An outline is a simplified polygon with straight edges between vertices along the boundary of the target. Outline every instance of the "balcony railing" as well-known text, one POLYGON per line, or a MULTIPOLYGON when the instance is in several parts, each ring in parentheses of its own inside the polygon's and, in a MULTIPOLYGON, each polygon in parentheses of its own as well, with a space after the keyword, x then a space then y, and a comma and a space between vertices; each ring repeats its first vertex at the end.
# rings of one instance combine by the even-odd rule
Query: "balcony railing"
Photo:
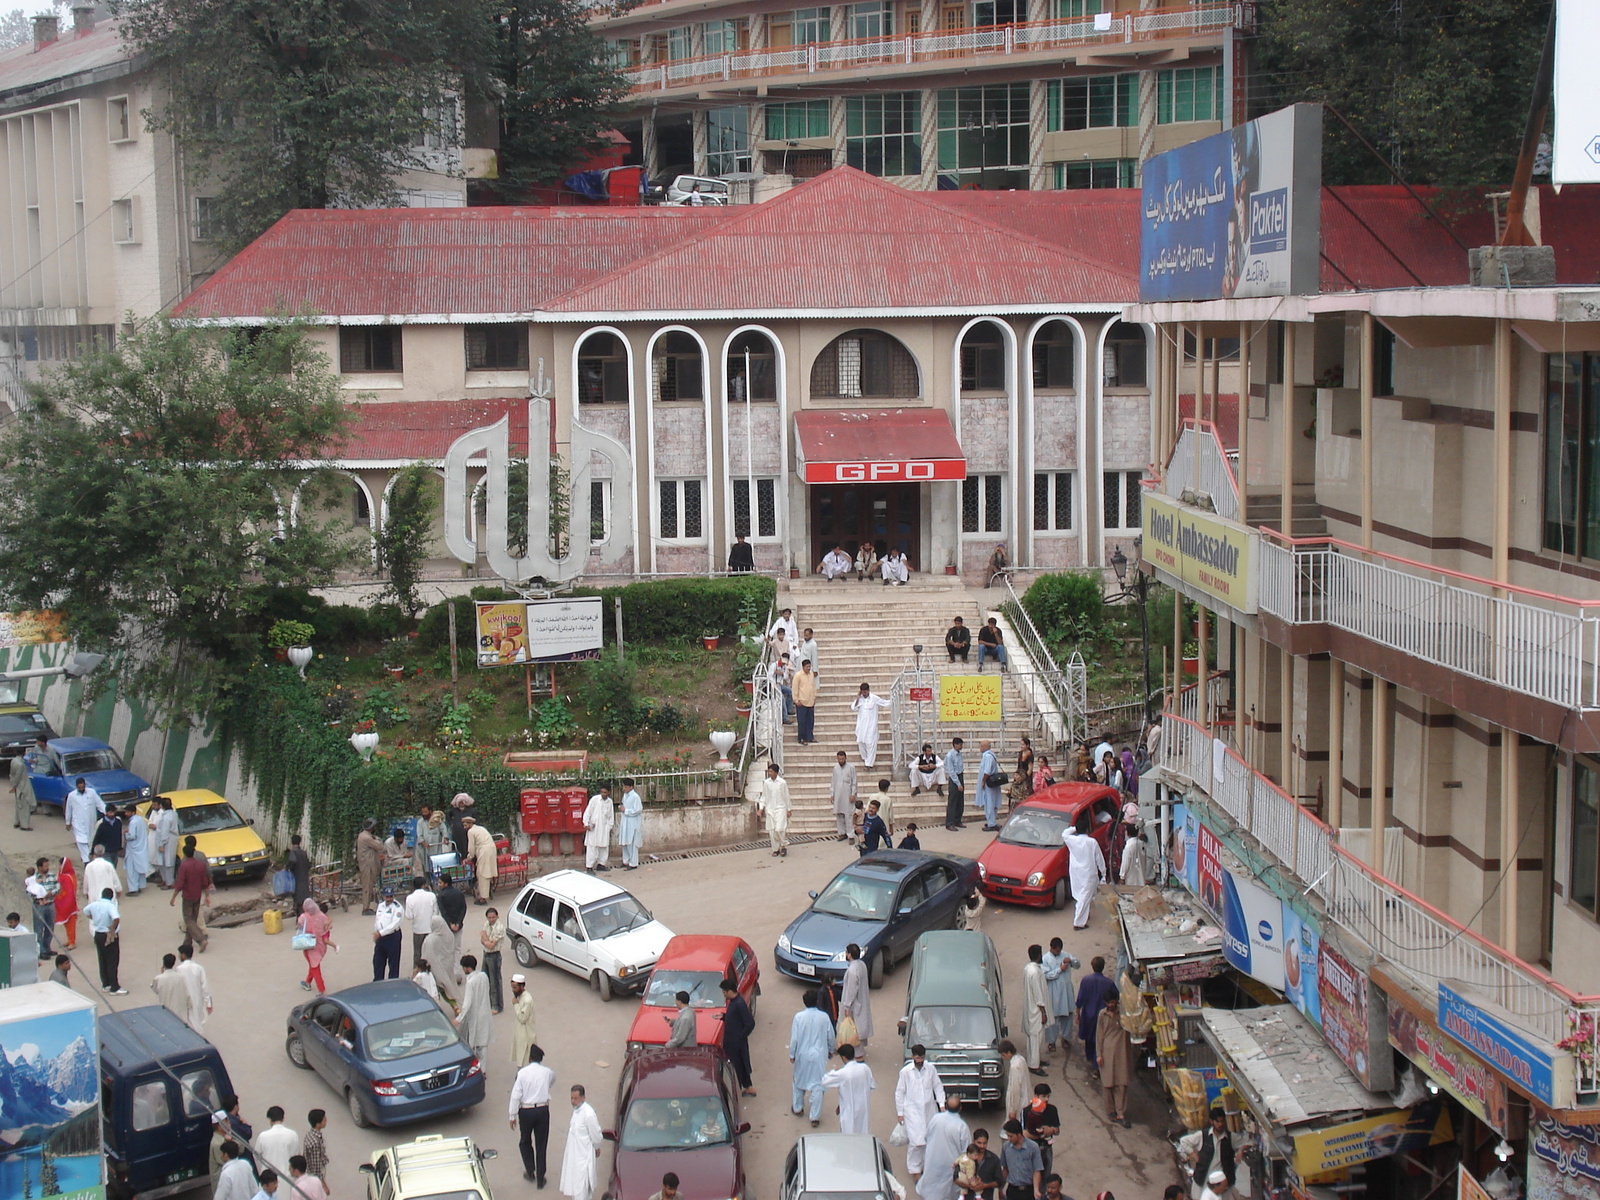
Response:
POLYGON ((1263 611, 1293 623, 1325 623, 1456 672, 1571 709, 1600 709, 1600 601, 1586 602, 1515 587, 1372 551, 1333 538, 1289 539, 1264 528, 1260 551, 1258 605, 1263 611))
POLYGON ((1167 464, 1163 484, 1164 493, 1177 499, 1186 493, 1208 497, 1216 514, 1230 520, 1241 520, 1241 508, 1234 461, 1224 446, 1214 424, 1203 420, 1185 419, 1173 452, 1167 464))
POLYGON ((1217 32, 1243 23, 1243 4, 1213 4, 1179 9, 1152 9, 1111 15, 1108 22, 1098 25, 1094 17, 932 31, 896 36, 840 40, 710 55, 639 66, 623 72, 636 93, 711 82, 805 74, 870 66, 899 65, 1014 54, 1061 48, 1141 42, 1217 32))
POLYGON ((1337 844, 1332 830, 1194 721, 1168 711, 1155 761, 1168 774, 1202 793, 1294 876, 1299 885, 1322 900, 1326 919, 1346 929, 1409 980, 1422 995, 1434 996, 1441 981, 1500 1011, 1538 1043, 1562 1043, 1575 1054, 1578 1103, 1595 1103, 1600 1093, 1600 996, 1581 996, 1373 870, 1337 844))

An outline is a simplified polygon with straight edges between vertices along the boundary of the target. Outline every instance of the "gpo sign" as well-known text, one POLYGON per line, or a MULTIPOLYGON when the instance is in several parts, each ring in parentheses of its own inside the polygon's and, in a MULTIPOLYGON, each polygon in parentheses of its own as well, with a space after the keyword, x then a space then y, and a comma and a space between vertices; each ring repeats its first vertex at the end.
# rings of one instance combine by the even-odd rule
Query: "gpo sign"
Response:
POLYGON ((844 483, 899 483, 962 480, 966 477, 965 460, 951 459, 931 460, 805 463, 804 481, 809 484, 844 483))

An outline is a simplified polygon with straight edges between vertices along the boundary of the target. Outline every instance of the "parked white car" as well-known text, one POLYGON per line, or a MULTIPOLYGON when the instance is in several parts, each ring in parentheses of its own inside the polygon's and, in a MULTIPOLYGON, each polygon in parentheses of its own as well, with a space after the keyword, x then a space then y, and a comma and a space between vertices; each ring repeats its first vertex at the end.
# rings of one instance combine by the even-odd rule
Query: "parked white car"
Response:
POLYGON ((617 992, 641 993, 654 966, 673 934, 637 898, 614 884, 576 870, 562 870, 531 881, 518 893, 506 920, 516 962, 527 968, 545 961, 591 981, 605 1001, 617 992))
POLYGON ((679 174, 665 189, 663 203, 668 206, 687 206, 691 205, 724 206, 729 203, 729 186, 723 179, 679 174))

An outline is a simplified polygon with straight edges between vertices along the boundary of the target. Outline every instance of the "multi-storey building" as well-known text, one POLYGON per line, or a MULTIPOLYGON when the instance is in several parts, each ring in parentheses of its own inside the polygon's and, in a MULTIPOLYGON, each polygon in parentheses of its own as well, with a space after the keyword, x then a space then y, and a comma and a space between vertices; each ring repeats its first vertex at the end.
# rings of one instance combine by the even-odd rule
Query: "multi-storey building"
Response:
MULTIPOLYGON (((1504 1158, 1533 1194, 1590 1196, 1600 1093, 1600 550, 1595 423, 1600 397, 1600 304, 1591 194, 1534 195, 1560 287, 1469 286, 1465 250, 1421 235, 1434 221, 1395 222, 1387 251, 1399 286, 1263 299, 1141 304, 1124 315, 1163 330, 1155 410, 1163 470, 1145 504, 1144 567, 1199 604, 1199 625, 1155 632, 1193 660, 1199 679, 1169 707, 1158 755, 1165 786, 1220 840, 1314 932, 1293 953, 1322 964, 1345 994, 1332 1015, 1324 980, 1323 1034, 1365 1085, 1381 1091, 1400 1085, 1407 1062, 1450 1098, 1457 1134, 1448 1148, 1480 1178, 1504 1158)), ((1454 1166, 1422 1154, 1421 1173, 1371 1165, 1366 1195, 1424 1195, 1426 1170, 1454 1166)), ((1486 214, 1458 231, 1468 246, 1493 241, 1486 214)))
POLYGON ((844 164, 916 189, 1043 189, 1138 186, 1139 166, 1150 155, 1216 132, 1243 119, 1244 37, 1254 21, 1253 3, 1171 3, 1166 0, 879 0, 806 8, 784 8, 764 0, 651 0, 593 21, 633 85, 630 112, 621 124, 651 176, 674 169, 721 176, 744 174, 803 179, 844 164))

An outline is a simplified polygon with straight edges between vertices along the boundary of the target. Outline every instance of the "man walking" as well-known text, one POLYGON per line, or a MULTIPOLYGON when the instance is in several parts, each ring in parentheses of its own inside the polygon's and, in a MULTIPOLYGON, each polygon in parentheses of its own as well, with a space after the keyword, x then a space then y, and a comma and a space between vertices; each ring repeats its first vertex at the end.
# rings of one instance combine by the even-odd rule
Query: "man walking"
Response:
POLYGON ((929 1123, 945 1103, 946 1093, 936 1069, 927 1064, 925 1046, 919 1044, 912 1046, 912 1059, 902 1067, 896 1084, 895 1105, 898 1123, 904 1126, 908 1140, 906 1162, 908 1172, 914 1184, 923 1170, 929 1123))
POLYGON ((382 842, 375 833, 377 819, 367 818, 357 836, 355 851, 360 880, 362 915, 374 916, 384 854, 382 842))
POLYGON ((809 627, 802 630, 802 635, 800 643, 795 653, 796 660, 800 662, 809 662, 813 673, 820 675, 820 663, 819 648, 814 636, 814 631, 809 627))
POLYGON ((302 1141, 302 1154, 305 1160, 305 1172, 319 1181, 326 1187, 329 1160, 325 1145, 326 1111, 320 1108, 312 1108, 307 1115, 307 1131, 302 1141))
POLYGON ((96 843, 91 849, 91 856, 84 869, 83 881, 86 895, 91 898, 98 896, 102 890, 109 887, 118 895, 123 891, 120 878, 113 863, 107 858, 104 846, 96 843))
POLYGON ((753 548, 746 540, 745 535, 737 535, 735 544, 730 549, 727 561, 727 568, 730 573, 748 573, 754 570, 753 548))
POLYGON ((50 870, 50 861, 48 857, 39 857, 32 872, 26 877, 25 886, 32 902, 33 927, 37 943, 37 958, 40 963, 50 961, 52 953, 51 947, 56 919, 56 897, 60 889, 57 878, 50 870))
MULTIPOLYGON (((443 919, 453 938, 453 953, 447 964, 436 955, 427 956, 436 973, 448 967, 448 973, 453 979, 457 974, 467 910, 467 900, 465 894, 456 887, 454 878, 448 871, 441 875, 441 886, 435 897, 439 916, 443 919)), ((437 931, 430 928, 430 933, 437 931)))
POLYGON ((814 727, 818 682, 810 660, 802 659, 799 671, 791 680, 790 691, 795 708, 797 721, 797 740, 800 745, 809 745, 815 742, 814 727))
POLYGON ((290 1159, 302 1153, 302 1140, 298 1133, 284 1124, 285 1112, 279 1105, 267 1108, 268 1127, 255 1136, 254 1149, 257 1161, 282 1173, 287 1174, 290 1159))
POLYGON ((729 976, 719 985, 725 1000, 723 1019, 723 1050, 736 1072, 742 1095, 752 1097, 757 1094, 753 1086, 749 1046, 749 1037, 755 1027, 754 1017, 747 1003, 739 993, 737 980, 729 976))
POLYGON ((182 898, 182 915, 186 939, 204 953, 209 943, 209 938, 200 921, 200 913, 211 886, 208 867, 191 844, 184 843, 183 858, 178 868, 169 907, 182 898))
POLYGON ((436 896, 428 887, 426 878, 419 875, 413 879, 413 889, 407 897, 404 907, 404 912, 412 937, 413 956, 412 961, 412 971, 416 970, 421 959, 424 940, 432 930, 433 919, 438 912, 436 896))
POLYGON ((978 804, 983 808, 985 822, 983 832, 998 832, 998 814, 1001 801, 1001 785, 994 781, 1000 770, 998 758, 992 749, 992 743, 986 739, 979 742, 981 754, 979 773, 978 804))
POLYGON ((625 789, 622 799, 622 809, 618 832, 618 843, 625 871, 638 869, 642 837, 642 824, 643 802, 632 777, 626 777, 621 781, 625 789))
POLYGON ((179 946, 177 971, 184 981, 189 997, 189 1023, 195 1032, 203 1036, 207 1019, 214 1010, 213 997, 209 990, 209 984, 206 971, 194 958, 194 946, 186 941, 179 946))
POLYGON ((190 1010, 189 993, 186 983, 176 969, 176 955, 169 953, 162 957, 162 970, 152 979, 151 988, 156 995, 159 1003, 186 1024, 190 1024, 190 1010))
POLYGON ((510 1058, 514 1066, 519 1068, 528 1062, 528 1052, 534 1043, 536 1024, 533 998, 526 990, 526 976, 521 973, 513 973, 510 979, 511 984, 514 1037, 510 1058))
POLYGON ((1116 985, 1103 974, 1105 959, 1099 955, 1091 959, 1091 972, 1080 981, 1076 1005, 1079 1018, 1079 1034, 1084 1046, 1091 1077, 1098 1080, 1100 1076, 1096 1039, 1099 1016, 1109 1000, 1117 995, 1116 985))
POLYGON ((951 747, 945 756, 944 765, 947 786, 945 828, 949 831, 960 831, 964 817, 964 760, 962 749, 964 743, 962 738, 954 737, 951 743, 951 747))
POLYGON ((575 1084, 571 1088, 570 1097, 573 1110, 564 1152, 559 1186, 562 1193, 574 1200, 589 1200, 596 1184, 596 1161, 600 1155, 603 1140, 602 1133, 595 1111, 586 1101, 586 1092, 584 1086, 575 1084))
POLYGON ((157 797, 152 803, 152 838, 156 862, 163 886, 168 889, 173 887, 177 868, 178 834, 179 829, 177 815, 170 801, 164 797, 157 797))
POLYGON ((773 857, 787 857, 788 844, 787 828, 792 805, 787 781, 781 777, 780 769, 775 762, 769 762, 766 769, 766 776, 761 782, 758 806, 764 814, 773 857))
POLYGON ((519 1147, 524 1169, 524 1179, 544 1188, 546 1177, 547 1147, 550 1124, 549 1108, 554 1072, 543 1064, 544 1051, 535 1043, 528 1048, 527 1062, 517 1073, 509 1101, 509 1125, 519 1132, 519 1147))
POLYGON ((68 793, 64 807, 65 824, 71 831, 79 852, 80 859, 86 866, 90 857, 90 846, 100 819, 107 809, 97 790, 88 786, 84 778, 80 777, 75 780, 74 789, 68 793))
POLYGON ((1028 962, 1023 969, 1025 1046, 1028 1068, 1034 1075, 1044 1075, 1043 1064, 1044 1031, 1053 1019, 1043 965, 1043 947, 1037 943, 1027 948, 1028 962))
POLYGON ((669 1020, 670 1030, 665 1049, 691 1048, 697 1045, 697 1020, 695 1012, 690 1006, 690 997, 688 991, 678 991, 674 997, 676 1012, 669 1020))
POLYGON ((592 874, 596 871, 606 872, 610 841, 615 822, 615 806, 611 797, 609 785, 602 784, 598 792, 589 799, 583 815, 586 870, 592 874))
POLYGON ((846 946, 847 965, 843 977, 840 1005, 842 1015, 850 1015, 856 1027, 860 1057, 864 1061, 869 1041, 874 1029, 870 1000, 869 973, 859 945, 853 942, 846 946))
POLYGON ((847 762, 847 753, 840 749, 836 754, 836 761, 831 773, 830 788, 830 803, 835 822, 837 840, 842 841, 852 839, 851 824, 857 793, 857 776, 855 766, 847 762))
POLYGON ((826 1071, 827 1061, 837 1044, 833 1025, 828 1016, 817 1008, 817 992, 813 989, 804 994, 804 1008, 793 1017, 787 1051, 792 1065, 792 1091, 791 1110, 795 1116, 801 1115, 809 1092, 809 1117, 813 1128, 819 1127, 822 1101, 821 1081, 826 1071))
POLYGON ((405 911, 395 899, 393 887, 384 887, 374 917, 373 939, 374 943, 373 962, 374 981, 398 978, 401 957, 405 911))
POLYGON ((955 1162, 963 1156, 972 1140, 970 1129, 961 1114, 962 1102, 957 1094, 949 1092, 940 1111, 929 1120, 926 1133, 926 1143, 922 1161, 923 1173, 916 1186, 920 1200, 956 1200, 958 1190, 955 1180, 955 1162))
POLYGON ((799 644, 799 631, 790 608, 783 608, 780 613, 779 617, 768 631, 768 638, 774 638, 780 630, 784 633, 785 649, 792 649, 799 644))
POLYGON ((466 976, 463 988, 461 1005, 455 1021, 462 1040, 467 1044, 482 1066, 487 1065, 487 1050, 492 1038, 492 1022, 488 980, 486 975, 478 969, 478 959, 472 955, 464 955, 461 959, 461 967, 466 976))
POLYGON ((31 782, 31 773, 48 774, 52 765, 48 749, 48 739, 42 734, 35 738, 35 744, 22 755, 12 758, 10 765, 10 780, 14 796, 15 808, 14 827, 31 831, 31 818, 35 805, 35 798, 31 782))
POLYGON ((1022 1125, 1019 1119, 1010 1119, 1002 1126, 1004 1137, 1000 1155, 1002 1169, 1006 1177, 1005 1200, 1035 1200, 1043 1194, 1042 1181, 1043 1170, 1042 1157, 1036 1144, 1024 1136, 1022 1125))
POLYGON ((870 1068, 863 1062, 857 1060, 856 1047, 847 1044, 838 1047, 838 1055, 843 1060, 841 1066, 824 1074, 819 1085, 822 1090, 837 1089, 839 1094, 840 1129, 842 1133, 864 1135, 870 1132, 869 1118, 870 1094, 876 1087, 870 1068))
POLYGON ((953 624, 946 632, 945 643, 950 662, 960 661, 967 662, 971 644, 971 632, 965 625, 962 616, 956 615, 953 619, 953 624))
POLYGON ((1069 884, 1075 901, 1074 916, 1074 929, 1082 931, 1088 924, 1096 891, 1105 878, 1107 869, 1104 855, 1098 842, 1090 833, 1074 827, 1063 833, 1063 841, 1067 848, 1069 884))
POLYGON ((852 701, 851 709, 858 714, 855 727, 855 736, 863 766, 870 768, 875 765, 879 735, 879 711, 891 707, 891 701, 874 694, 869 683, 863 682, 860 686, 857 697, 852 701))

